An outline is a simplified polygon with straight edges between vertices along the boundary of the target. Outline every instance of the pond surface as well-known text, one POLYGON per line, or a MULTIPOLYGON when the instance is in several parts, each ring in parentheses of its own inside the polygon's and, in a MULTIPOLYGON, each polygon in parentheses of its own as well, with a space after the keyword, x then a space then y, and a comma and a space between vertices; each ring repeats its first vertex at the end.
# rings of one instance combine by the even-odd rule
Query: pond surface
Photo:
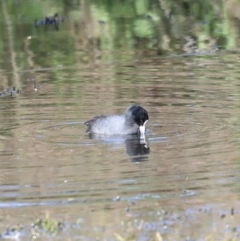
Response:
MULTIPOLYGON (((85 2, 75 3, 69 8, 63 4, 55 8, 54 0, 50 5, 44 0, 41 6, 42 18, 58 10, 64 18, 57 31, 54 26, 42 26, 34 27, 34 13, 28 17, 23 9, 40 7, 29 2, 25 5, 20 1, 7 5, 2 1, 1 10, 4 17, 0 20, 4 30, 1 53, 0 86, 0 164, 1 168, 0 183, 0 213, 2 238, 13 238, 23 240, 36 239, 111 240, 160 240, 160 235, 165 240, 226 240, 239 235, 240 229, 239 201, 240 155, 240 119, 239 50, 237 44, 231 47, 225 45, 212 52, 212 47, 190 52, 186 51, 185 46, 172 34, 173 47, 164 49, 161 55, 148 38, 137 36, 129 38, 140 43, 130 47, 124 44, 124 37, 112 43, 113 31, 125 32, 124 27, 132 26, 133 18, 115 24, 117 30, 100 10, 99 6, 85 2), (106 114, 123 114, 131 104, 139 104, 148 111, 149 117, 145 142, 134 136, 106 136, 98 137, 87 134, 84 122, 97 115, 106 114), (33 234, 31 223, 46 216, 62 221, 64 227, 53 237, 51 232, 40 231, 33 234), (20 7, 23 11, 20 17, 12 14, 20 7), (15 225, 21 225, 20 232, 15 232, 15 225), (80 17, 76 24, 78 13, 80 17)), ((191 17, 186 17, 182 23, 185 29, 191 17)), ((159 22, 155 22, 146 29, 156 27, 159 22)), ((153 31, 153 39, 161 38, 153 31)), ((143 23, 150 18, 149 13, 143 23)))

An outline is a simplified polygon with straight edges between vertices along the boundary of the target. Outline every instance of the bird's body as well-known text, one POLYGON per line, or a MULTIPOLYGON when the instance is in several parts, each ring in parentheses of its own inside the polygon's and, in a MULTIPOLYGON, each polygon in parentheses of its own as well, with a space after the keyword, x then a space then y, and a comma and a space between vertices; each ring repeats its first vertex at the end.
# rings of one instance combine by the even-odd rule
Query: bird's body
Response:
POLYGON ((143 134, 145 133, 145 126, 148 120, 148 114, 146 110, 139 106, 133 105, 128 108, 125 115, 111 115, 107 116, 105 115, 97 116, 90 120, 85 122, 86 126, 87 124, 88 129, 87 131, 92 133, 104 135, 127 135, 140 133, 143 134))

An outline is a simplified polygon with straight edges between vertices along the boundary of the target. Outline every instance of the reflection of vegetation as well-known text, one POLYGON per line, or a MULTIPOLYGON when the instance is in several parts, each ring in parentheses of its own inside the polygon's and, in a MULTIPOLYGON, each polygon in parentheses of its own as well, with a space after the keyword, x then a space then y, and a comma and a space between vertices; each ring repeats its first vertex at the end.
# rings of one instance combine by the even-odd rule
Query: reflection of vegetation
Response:
MULTIPOLYGON (((50 79, 59 84, 66 80, 79 81, 70 66, 74 65, 74 71, 89 63, 93 71, 98 70, 98 76, 102 81, 106 81, 104 75, 105 69, 97 68, 101 62, 126 61, 131 62, 142 56, 176 54, 197 52, 201 50, 211 50, 214 46, 219 45, 224 49, 233 49, 238 47, 238 16, 232 6, 238 1, 232 0, 222 2, 216 1, 198 0, 193 2, 189 0, 139 0, 135 1, 119 0, 114 1, 105 0, 78 1, 74 0, 50 1, 44 0, 40 3, 35 1, 13 1, 1 2, 0 7, 1 13, 0 20, 1 31, 0 36, 3 41, 0 42, 0 69, 1 73, 0 80, 0 91, 10 86, 21 88, 20 83, 26 81, 25 75, 34 77, 36 70, 40 71, 50 79), (34 25, 35 19, 42 19, 46 16, 51 16, 58 12, 60 17, 64 17, 66 21, 59 26, 59 31, 55 30, 53 26, 40 26, 36 29, 34 25), (58 69, 62 66, 66 68, 62 72, 58 69), (48 68, 52 68, 51 72, 43 72, 48 68)), ((81 90, 76 92, 69 90, 76 95, 82 95, 81 90)))
MULTIPOLYGON (((224 49, 232 49, 238 47, 237 23, 236 13, 229 7, 234 5, 235 0, 225 2, 201 0, 194 1, 184 0, 179 1, 171 0, 150 0, 124 1, 120 0, 114 1, 107 0, 75 1, 50 1, 43 0, 40 4, 36 2, 15 2, 9 1, 5 4, 0 5, 2 13, 0 19, 0 24, 3 30, 0 35, 3 40, 0 44, 0 52, 1 58, 0 69, 9 69, 11 73, 14 72, 15 78, 17 73, 27 69, 38 69, 62 65, 71 65, 77 63, 86 63, 100 59, 108 61, 117 59, 130 60, 135 59, 135 52, 148 55, 162 55, 197 51, 203 49, 208 50, 217 45, 224 49), (36 29, 33 24, 35 20, 50 16, 57 12, 67 20, 59 26, 61 30, 57 31, 51 26, 41 26, 36 29), (8 46, 12 39, 12 51, 8 46), (13 56, 9 61, 8 56, 13 56), (5 16, 10 16, 7 20, 5 16), (6 30, 10 28, 11 32, 6 30)), ((2 76, 1 79, 12 81, 12 76, 2 76)), ((54 79, 61 78, 57 72, 53 71, 54 79)), ((13 85, 17 83, 7 83, 4 85, 13 85)))
POLYGON ((53 67, 71 67, 72 65, 93 63, 98 65, 100 61, 133 61, 143 55, 160 55, 190 53, 207 50, 210 54, 213 47, 219 45, 224 49, 233 49, 238 47, 238 34, 236 13, 229 7, 234 5, 234 0, 224 2, 201 0, 194 1, 184 0, 177 1, 173 0, 141 0, 133 1, 119 0, 115 1, 105 0, 77 1, 73 0, 51 1, 43 0, 40 4, 34 1, 26 2, 16 2, 9 1, 5 4, 0 5, 1 11, 0 22, 2 30, 0 36, 4 41, 0 42, 0 69, 3 69, 0 79, 1 84, 0 91, 9 86, 15 86, 20 88, 19 83, 22 79, 20 73, 26 70, 34 71, 38 70, 42 71, 46 68, 52 68, 50 78, 59 83, 67 79, 75 78, 76 74, 66 69, 64 79, 58 68, 53 67), (55 30, 53 26, 40 26, 36 29, 34 25, 35 19, 42 19, 46 16, 50 16, 58 12, 60 17, 64 17, 66 21, 59 26, 59 31, 55 30))
POLYGON ((208 1, 194 1, 194 3, 189 1, 163 1, 165 0, 153 1, 139 0, 134 2, 128 1, 117 1, 113 2, 108 0, 102 0, 100 1, 93 1, 91 2, 97 6, 97 16, 105 16, 108 12, 108 19, 104 18, 105 21, 119 31, 111 32, 113 39, 118 40, 124 38, 127 42, 132 43, 131 47, 138 47, 139 39, 149 40, 147 44, 145 41, 145 46, 161 48, 164 36, 168 36, 169 39, 172 39, 170 48, 174 50, 176 43, 182 40, 184 36, 190 35, 196 40, 198 48, 202 48, 209 49, 209 44, 220 44, 224 48, 234 47, 232 43, 236 41, 231 40, 236 38, 227 19, 225 19, 225 13, 226 6, 212 3, 208 1))

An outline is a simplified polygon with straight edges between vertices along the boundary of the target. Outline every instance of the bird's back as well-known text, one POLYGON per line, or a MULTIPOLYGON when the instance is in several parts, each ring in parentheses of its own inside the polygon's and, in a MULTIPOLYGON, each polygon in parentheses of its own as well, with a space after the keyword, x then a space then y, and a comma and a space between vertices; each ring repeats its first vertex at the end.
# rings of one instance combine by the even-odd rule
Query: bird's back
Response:
POLYGON ((107 135, 121 135, 134 134, 138 132, 138 126, 136 125, 127 125, 125 122, 125 115, 118 115, 108 116, 100 115, 102 116, 97 116, 90 120, 84 123, 87 125, 88 129, 87 131, 98 134, 107 135))

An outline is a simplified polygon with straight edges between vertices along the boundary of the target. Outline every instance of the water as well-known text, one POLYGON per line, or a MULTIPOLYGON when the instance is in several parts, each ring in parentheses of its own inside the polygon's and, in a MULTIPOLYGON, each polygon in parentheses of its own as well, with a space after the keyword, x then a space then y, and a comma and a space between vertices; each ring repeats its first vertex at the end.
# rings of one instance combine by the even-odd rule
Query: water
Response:
MULTIPOLYGON (((144 19, 140 29, 138 23, 143 15, 121 22, 111 22, 100 7, 94 3, 73 3, 69 7, 58 5, 58 10, 54 9, 55 3, 51 2, 51 11, 65 13, 65 19, 58 31, 52 26, 44 26, 34 27, 33 21, 49 14, 47 1, 38 6, 34 3, 22 3, 17 1, 12 5, 14 9, 21 8, 23 13, 17 17, 12 15, 9 7, 2 0, 1 5, 3 16, 1 21, 4 31, 4 47, 1 52, 0 115, 0 164, 1 168, 0 191, 0 226, 3 238, 16 238, 19 234, 21 240, 53 238, 50 231, 41 227, 35 234, 31 225, 36 219, 49 217, 53 220, 60 220, 64 226, 53 237, 57 239, 90 240, 119 240, 123 237, 132 240, 153 240, 158 232, 167 240, 203 240, 207 237, 229 239, 239 234, 239 143, 239 82, 238 78, 239 60, 237 44, 229 50, 227 43, 221 50, 213 51, 211 47, 201 51, 201 40, 193 42, 195 47, 199 43, 199 52, 188 52, 185 45, 180 43, 177 33, 173 31, 179 22, 172 22, 172 45, 163 45, 161 55, 154 43, 157 33, 156 27, 159 22, 145 22, 153 19, 152 15, 144 19), (85 121, 99 114, 122 114, 130 104, 139 104, 148 111, 150 119, 147 124, 146 141, 133 137, 112 136, 98 137, 86 133, 85 121), (114 29, 110 23, 114 23, 119 33, 127 31, 124 27, 135 26, 135 36, 124 35, 113 41, 114 29), (25 14, 24 9, 41 7, 42 15, 25 14), (7 228, 14 229, 16 225, 23 225, 13 235, 7 228), (5 89, 14 87, 21 89, 21 93, 5 89), (93 13, 86 11, 93 8, 93 13), (144 25, 150 32, 144 30, 144 25), (84 16, 87 12, 91 16, 84 16), (131 47, 131 40, 135 42, 131 47)), ((189 23, 189 16, 182 24, 183 30, 187 37, 186 27, 189 23)), ((141 11, 141 6, 136 6, 137 11, 141 11)), ((163 23, 168 24, 170 20, 165 19, 163 23)), ((179 13, 173 16, 179 18, 179 13)))

